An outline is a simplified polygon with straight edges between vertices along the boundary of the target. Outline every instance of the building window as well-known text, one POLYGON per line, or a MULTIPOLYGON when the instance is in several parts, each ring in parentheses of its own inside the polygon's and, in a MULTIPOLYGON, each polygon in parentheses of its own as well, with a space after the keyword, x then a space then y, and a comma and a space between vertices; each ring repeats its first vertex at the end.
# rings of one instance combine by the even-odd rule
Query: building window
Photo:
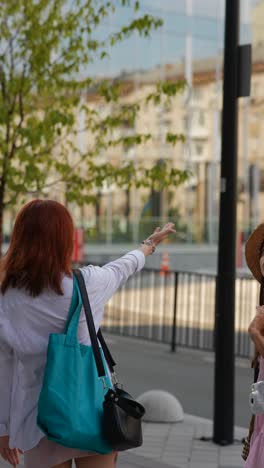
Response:
POLYGON ((199 114, 198 118, 198 122, 200 126, 204 126, 205 124, 205 116, 203 111, 200 111, 199 114))
POLYGON ((192 90, 192 96, 194 100, 200 100, 202 97, 202 91, 201 87, 194 87, 192 90))
POLYGON ((171 119, 167 118, 162 118, 160 122, 161 125, 166 127, 170 128, 172 123, 171 119))
POLYGON ((196 155, 200 155, 198 156, 202 155, 203 151, 203 145, 199 143, 195 144, 195 151, 196 155))
POLYGON ((253 81, 252 84, 252 89, 251 96, 253 97, 257 97, 259 93, 259 83, 255 81, 253 81))
POLYGON ((184 131, 187 131, 188 129, 188 119, 189 121, 188 116, 184 116, 183 119, 183 125, 184 131))

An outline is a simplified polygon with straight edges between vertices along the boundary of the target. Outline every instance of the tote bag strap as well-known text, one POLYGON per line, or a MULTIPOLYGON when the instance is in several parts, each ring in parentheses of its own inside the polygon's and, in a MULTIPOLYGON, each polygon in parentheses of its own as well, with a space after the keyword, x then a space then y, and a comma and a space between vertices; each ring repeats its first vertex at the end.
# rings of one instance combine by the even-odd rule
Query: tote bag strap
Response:
MULTIPOLYGON (((75 269, 73 273, 76 278, 77 279, 81 295, 84 309, 88 328, 92 346, 95 360, 98 374, 99 377, 105 377, 106 374, 100 350, 96 333, 96 331, 92 314, 90 303, 87 292, 86 287, 83 276, 80 270, 75 269)), ((112 365, 114 362, 106 344, 103 338, 102 340, 103 342, 102 348, 106 350, 105 357, 107 361, 111 372, 112 370, 112 365)), ((102 333, 99 333, 99 339, 102 338, 102 333)))
POLYGON ((67 346, 75 346, 78 342, 77 333, 78 335, 78 328, 81 311, 83 306, 82 299, 77 279, 73 275, 73 287, 72 298, 69 311, 67 322, 65 327, 66 341, 67 346))
MULTIPOLYGON (((104 339, 101 329, 99 328, 97 335, 97 337, 100 343, 106 360, 111 373, 114 374, 114 367, 116 366, 116 362, 115 362, 111 353, 104 339)), ((82 281, 81 279, 81 284, 78 282, 80 293, 81 293, 82 301, 83 303, 83 297, 87 295, 88 307, 91 310, 90 304, 84 280, 82 281)), ((75 275, 76 280, 78 281, 77 275, 78 277, 80 273, 82 279, 83 279, 82 272, 78 269, 74 269, 73 272, 75 275)))

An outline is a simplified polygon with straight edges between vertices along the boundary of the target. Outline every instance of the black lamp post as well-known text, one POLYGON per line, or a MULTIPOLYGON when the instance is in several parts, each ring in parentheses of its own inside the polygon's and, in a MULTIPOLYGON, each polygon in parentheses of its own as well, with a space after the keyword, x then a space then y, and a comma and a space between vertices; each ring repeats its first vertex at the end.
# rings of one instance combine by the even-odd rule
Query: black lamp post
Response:
POLYGON ((218 268, 216 294, 215 337, 215 376, 214 399, 214 427, 213 438, 214 442, 220 445, 225 445, 233 443, 234 433, 234 351, 235 295, 236 263, 236 217, 237 195, 237 135, 238 113, 238 97, 248 96, 250 92, 251 58, 251 45, 239 46, 239 0, 226 0, 225 27, 225 42, 224 65, 222 129, 221 174, 220 220, 219 229, 218 268))

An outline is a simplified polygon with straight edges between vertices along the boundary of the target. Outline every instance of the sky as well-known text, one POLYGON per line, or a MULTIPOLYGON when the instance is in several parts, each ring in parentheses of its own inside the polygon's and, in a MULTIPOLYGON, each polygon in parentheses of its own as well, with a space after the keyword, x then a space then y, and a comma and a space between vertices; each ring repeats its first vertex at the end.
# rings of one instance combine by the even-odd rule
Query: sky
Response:
MULTIPOLYGON (((150 8, 154 6, 157 8, 163 8, 171 12, 185 12, 188 4, 191 5, 192 10, 194 15, 203 16, 215 17, 220 15, 223 16, 225 8, 225 0, 164 0, 142 0, 141 5, 147 8, 150 8)), ((241 13, 242 17, 248 13, 248 9, 256 4, 262 0, 240 0, 240 5, 241 13)))
MULTIPOLYGON (((131 71, 149 69, 161 64, 183 62, 185 55, 187 34, 191 34, 193 40, 192 45, 192 53, 194 58, 215 57, 220 54, 223 47, 225 0, 141 0, 140 14, 150 14, 163 18, 164 26, 151 34, 151 38, 139 38, 136 34, 130 39, 125 41, 110 51, 111 58, 96 62, 91 67, 91 74, 102 76, 117 75, 123 71, 131 71), (192 14, 186 15, 187 4, 191 8, 192 14)), ((116 31, 135 17, 132 8, 117 7, 115 14, 98 29, 98 37, 105 37, 108 33, 116 31)), ((257 3, 264 0, 240 0, 241 14, 240 43, 246 43, 251 41, 251 26, 250 21, 251 9, 257 3)))

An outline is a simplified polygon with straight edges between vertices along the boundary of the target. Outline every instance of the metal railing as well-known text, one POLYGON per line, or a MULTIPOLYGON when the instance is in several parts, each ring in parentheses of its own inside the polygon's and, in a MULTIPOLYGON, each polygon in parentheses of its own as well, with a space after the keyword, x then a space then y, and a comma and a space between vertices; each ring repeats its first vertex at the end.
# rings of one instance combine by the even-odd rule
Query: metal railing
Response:
MULTIPOLYGON (((194 348, 202 350, 214 350, 215 297, 216 277, 210 274, 183 272, 172 272, 162 276, 159 271, 145 269, 141 273, 131 277, 128 281, 114 296, 107 304, 103 323, 103 327, 105 331, 128 336, 168 343, 173 351, 179 346, 194 348)), ((243 357, 253 356, 253 345, 248 336, 247 330, 250 322, 255 314, 255 308, 258 298, 258 287, 256 282, 247 277, 238 277, 236 281, 235 345, 235 355, 243 357)))

